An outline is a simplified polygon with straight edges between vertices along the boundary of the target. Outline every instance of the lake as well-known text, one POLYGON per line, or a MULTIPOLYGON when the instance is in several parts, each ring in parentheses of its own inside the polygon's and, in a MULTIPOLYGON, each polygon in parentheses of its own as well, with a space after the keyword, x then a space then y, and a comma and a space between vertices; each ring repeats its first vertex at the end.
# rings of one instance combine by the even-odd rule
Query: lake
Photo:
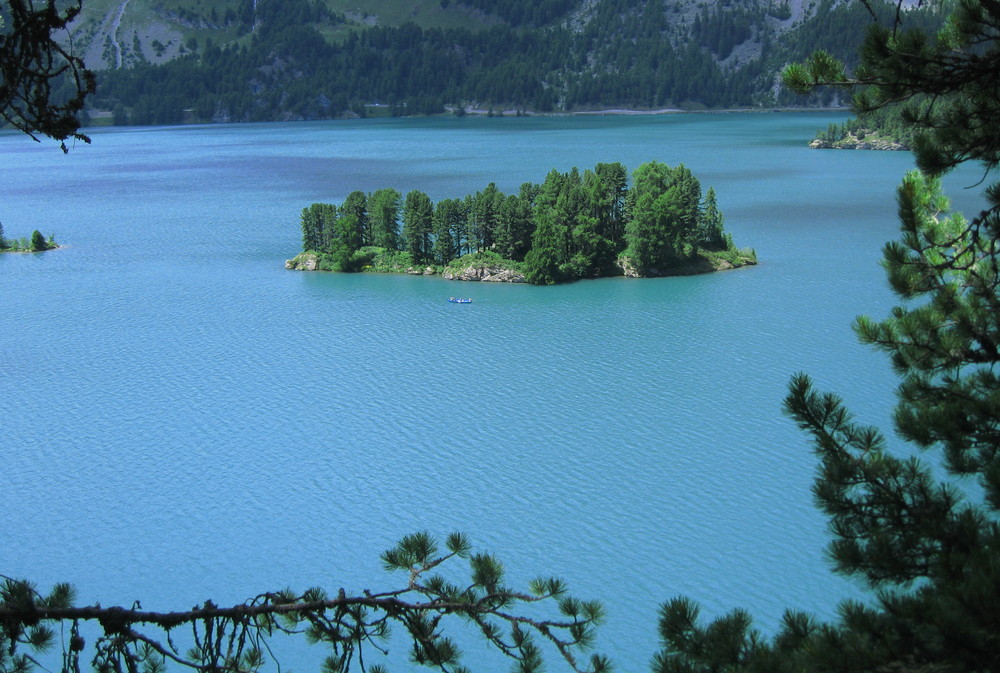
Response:
MULTIPOLYGON (((92 146, 77 144, 68 155, 13 133, 0 134, 0 219, 9 237, 51 232, 65 248, 42 254, 0 256, 0 375, 2 382, 0 504, 7 516, 0 547, 0 572, 48 586, 60 580, 77 584, 81 603, 124 604, 140 599, 145 609, 180 610, 210 598, 224 605, 279 588, 385 589, 405 581, 384 575, 378 555, 406 533, 465 531, 479 548, 498 553, 515 582, 543 574, 564 577, 575 595, 604 600, 609 615, 596 647, 625 671, 643 671, 657 648, 656 615, 660 603, 681 593, 700 601, 708 617, 744 606, 766 633, 774 630, 786 606, 832 618, 839 598, 859 595, 859 586, 831 574, 823 552, 829 535, 809 493, 816 464, 807 439, 780 410, 789 377, 802 370, 845 398, 860 420, 888 428, 895 382, 885 358, 857 344, 849 325, 857 314, 885 315, 893 302, 879 265, 881 244, 896 237, 894 189, 913 162, 909 153, 818 151, 806 147, 815 131, 845 117, 835 112, 604 117, 391 120, 94 130, 92 146), (713 186, 736 244, 757 249, 759 266, 703 276, 643 280, 606 279, 553 287, 448 282, 439 278, 290 272, 282 264, 300 249, 299 212, 313 202, 340 202, 351 190, 422 189, 434 200, 480 191, 491 181, 508 194, 549 172, 619 160, 631 170, 649 159, 688 166, 706 188, 713 186), (473 296, 473 305, 450 304, 450 295, 473 296)), ((975 177, 965 173, 945 182, 956 203, 973 210, 975 177)), ((314 670, 304 644, 285 655, 283 669, 314 670)), ((506 661, 469 659, 476 670, 507 669, 506 661)))

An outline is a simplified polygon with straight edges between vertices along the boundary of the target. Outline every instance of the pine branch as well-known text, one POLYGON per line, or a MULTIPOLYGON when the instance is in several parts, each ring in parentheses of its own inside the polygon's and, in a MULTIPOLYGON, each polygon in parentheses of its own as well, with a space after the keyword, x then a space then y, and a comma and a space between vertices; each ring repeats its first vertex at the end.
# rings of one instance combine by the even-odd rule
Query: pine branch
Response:
MULTIPOLYGON (((76 629, 81 622, 97 623, 103 633, 95 644, 94 667, 116 673, 139 673, 135 665, 152 655, 198 672, 253 673, 262 661, 260 642, 267 646, 266 636, 305 634, 310 642, 323 643, 333 651, 326 669, 346 673, 355 659, 363 663, 366 646, 386 653, 378 642, 387 636, 390 621, 404 627, 412 643, 414 660, 450 673, 460 671, 458 649, 439 627, 444 617, 452 615, 477 623, 488 643, 517 662, 522 671, 535 671, 541 664, 540 654, 527 635, 532 632, 553 646, 574 673, 607 671, 607 660, 595 656, 587 667, 577 663, 576 653, 590 644, 594 627, 603 619, 600 605, 564 598, 558 605, 565 618, 540 618, 535 608, 529 617, 518 609, 556 599, 564 590, 559 580, 535 581, 528 592, 515 591, 502 586, 502 564, 492 556, 482 554, 469 557, 472 582, 462 591, 434 576, 424 583, 424 575, 456 557, 468 557, 469 545, 464 536, 451 536, 447 553, 438 555, 435 541, 426 532, 404 538, 398 546, 382 555, 387 570, 407 573, 406 588, 349 596, 342 588, 334 598, 315 588, 297 596, 288 591, 261 594, 247 602, 223 608, 209 601, 188 610, 167 612, 142 610, 137 602, 133 607, 71 606, 69 589, 62 584, 46 599, 28 583, 7 578, 0 590, 0 647, 13 654, 21 645, 45 650, 53 632, 44 625, 72 623, 70 650, 75 673, 82 642, 76 629), (183 655, 171 635, 177 627, 190 627, 193 647, 183 655), (510 630, 511 641, 505 639, 493 620, 510 630), (581 608, 567 612, 566 600, 581 608)), ((0 659, 0 673, 9 672, 0 659)))

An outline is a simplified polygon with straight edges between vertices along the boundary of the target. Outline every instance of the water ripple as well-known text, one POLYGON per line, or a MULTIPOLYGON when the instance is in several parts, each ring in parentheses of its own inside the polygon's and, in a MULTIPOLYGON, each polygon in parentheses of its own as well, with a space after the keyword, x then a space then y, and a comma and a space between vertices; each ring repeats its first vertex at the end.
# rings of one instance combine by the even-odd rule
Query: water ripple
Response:
POLYGON ((178 607, 211 598, 237 601, 261 590, 321 583, 358 589, 383 583, 377 553, 412 530, 463 531, 507 559, 513 577, 562 574, 581 595, 606 599, 611 616, 600 643, 627 670, 643 670, 654 648, 657 603, 681 592, 703 601, 708 615, 745 605, 772 628, 786 606, 832 614, 833 600, 855 590, 830 574, 824 561, 825 524, 811 506, 812 454, 779 407, 790 374, 803 369, 845 396, 866 422, 886 421, 893 381, 886 364, 856 344, 847 325, 857 312, 884 313, 889 301, 877 263, 879 245, 893 235, 891 193, 900 157, 876 157, 863 185, 854 180, 849 158, 799 151, 799 141, 747 148, 733 138, 806 136, 826 123, 813 116, 701 116, 726 142, 699 140, 690 120, 585 121, 519 120, 488 121, 274 126, 184 130, 182 144, 171 131, 98 132, 93 149, 63 158, 13 148, 12 137, 0 136, 0 177, 9 177, 3 225, 11 232, 35 221, 50 222, 71 247, 42 256, 0 256, 0 378, 6 387, 0 502, 9 516, 1 556, 5 574, 29 575, 41 585, 70 578, 89 600, 178 607), (622 159, 632 168, 651 154, 711 177, 738 242, 757 246, 763 263, 755 269, 708 276, 642 281, 611 279, 550 288, 452 284, 436 278, 288 273, 279 267, 298 245, 297 213, 305 204, 369 185, 424 189, 436 199, 482 189, 489 176, 509 191, 551 169, 622 159), (475 303, 460 307, 444 300, 452 294, 474 295, 475 303), (792 175, 827 191, 788 188, 792 175), (844 203, 853 203, 849 221, 838 218, 844 203), (139 236, 141 250, 121 246, 139 236), (157 156, 148 167, 134 156, 157 156))

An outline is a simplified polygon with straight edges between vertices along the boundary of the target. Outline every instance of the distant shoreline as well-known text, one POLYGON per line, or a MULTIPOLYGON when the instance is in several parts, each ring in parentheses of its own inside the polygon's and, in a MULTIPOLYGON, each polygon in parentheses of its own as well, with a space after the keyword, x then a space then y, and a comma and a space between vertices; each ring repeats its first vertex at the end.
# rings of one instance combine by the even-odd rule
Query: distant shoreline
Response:
MULTIPOLYGON (((696 110, 677 108, 646 109, 614 108, 560 112, 542 112, 515 109, 493 110, 467 106, 462 114, 468 116, 521 117, 555 117, 578 116, 633 116, 679 114, 722 114, 745 113, 802 112, 850 112, 849 107, 830 107, 826 108, 808 107, 733 108, 696 110)), ((457 107, 446 105, 446 112, 434 115, 423 115, 428 117, 441 116, 456 116, 457 107)))
MULTIPOLYGON (((494 109, 474 107, 465 107, 461 113, 456 106, 447 106, 442 113, 398 117, 398 119, 457 118, 465 117, 486 118, 556 117, 643 116, 687 114, 744 114, 790 112, 849 113, 849 108, 844 107, 828 108, 800 107, 740 108, 710 109, 695 110, 676 108, 645 109, 613 108, 586 110, 542 112, 520 109, 494 109)), ((302 118, 290 118, 270 120, 263 123, 338 121, 388 118, 387 114, 374 114, 362 117, 350 110, 338 116, 306 119, 302 118)), ((106 128, 114 126, 111 110, 88 109, 89 121, 84 128, 106 128)), ((161 124, 152 126, 210 126, 220 124, 247 124, 256 122, 224 121, 198 121, 190 119, 173 124, 161 124)), ((365 107, 374 110, 380 110, 388 107, 382 104, 370 104, 365 107)), ((115 128, 131 128, 127 125, 115 128)))
POLYGON ((751 113, 800 112, 850 112, 849 108, 845 107, 827 108, 803 107, 775 107, 771 108, 735 108, 692 110, 670 108, 655 110, 639 110, 614 108, 605 110, 583 111, 577 111, 566 113, 556 113, 570 116, 577 115, 649 115, 672 114, 728 114, 751 113))
POLYGON ((568 113, 567 114, 576 116, 577 115, 583 116, 588 115, 621 115, 625 116, 638 115, 653 115, 683 113, 687 111, 675 108, 670 108, 655 110, 637 110, 616 108, 612 109, 585 111, 579 111, 568 113))

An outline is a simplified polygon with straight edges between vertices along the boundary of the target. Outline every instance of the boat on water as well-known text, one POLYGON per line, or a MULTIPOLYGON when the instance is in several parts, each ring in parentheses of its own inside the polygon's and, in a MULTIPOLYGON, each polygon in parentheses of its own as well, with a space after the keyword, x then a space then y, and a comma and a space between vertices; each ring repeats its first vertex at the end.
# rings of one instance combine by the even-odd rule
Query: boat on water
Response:
POLYGON ((450 297, 448 301, 454 303, 469 304, 473 303, 471 298, 462 298, 450 297))

